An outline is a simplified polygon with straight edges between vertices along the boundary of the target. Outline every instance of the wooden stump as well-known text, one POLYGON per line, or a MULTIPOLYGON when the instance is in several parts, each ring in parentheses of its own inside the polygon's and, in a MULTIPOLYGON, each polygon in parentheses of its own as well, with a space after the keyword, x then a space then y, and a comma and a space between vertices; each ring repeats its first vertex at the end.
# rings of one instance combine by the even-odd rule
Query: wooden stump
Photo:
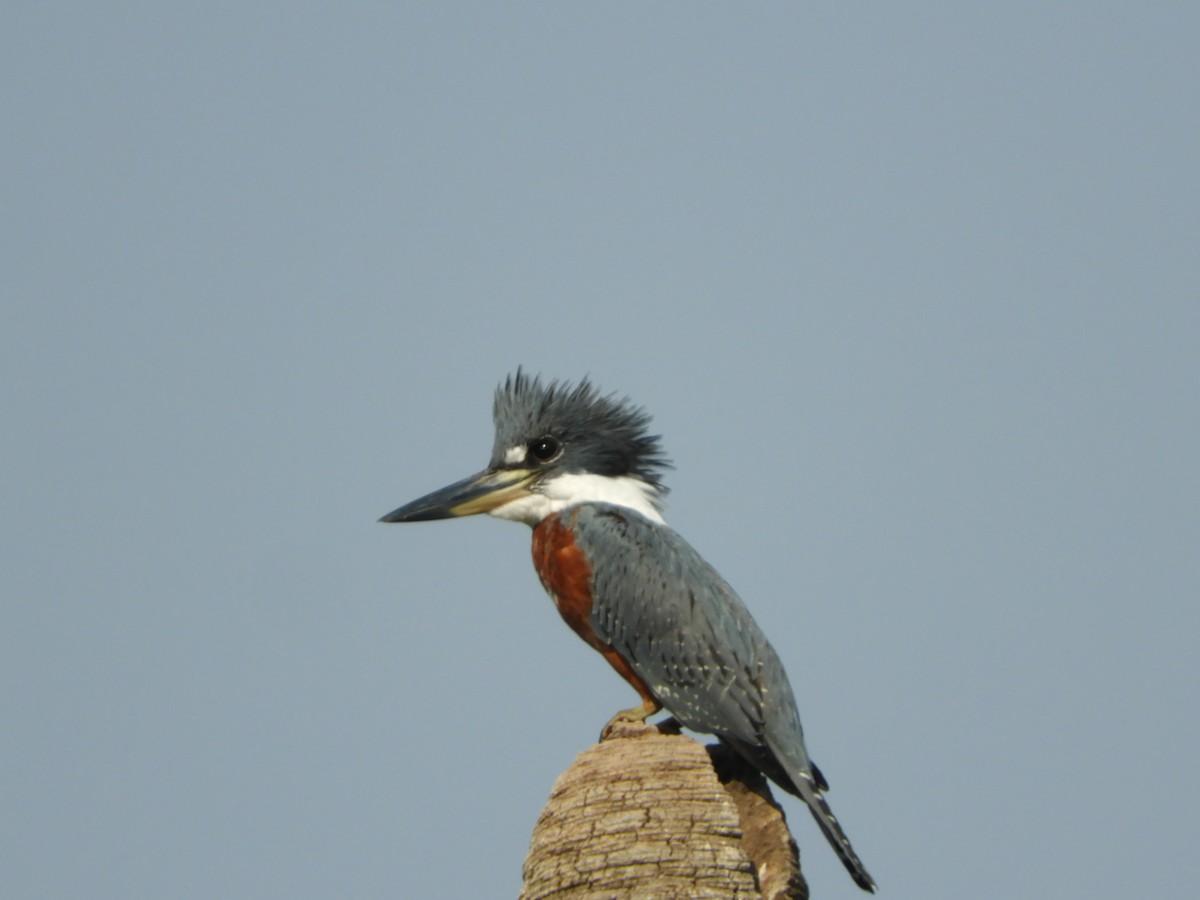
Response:
POLYGON ((722 747, 705 748, 678 733, 664 733, 654 726, 624 724, 616 726, 603 742, 584 751, 558 779, 536 824, 524 870, 523 900, 596 900, 618 898, 765 898, 772 900, 807 900, 807 888, 799 869, 797 849, 763 778, 722 747))

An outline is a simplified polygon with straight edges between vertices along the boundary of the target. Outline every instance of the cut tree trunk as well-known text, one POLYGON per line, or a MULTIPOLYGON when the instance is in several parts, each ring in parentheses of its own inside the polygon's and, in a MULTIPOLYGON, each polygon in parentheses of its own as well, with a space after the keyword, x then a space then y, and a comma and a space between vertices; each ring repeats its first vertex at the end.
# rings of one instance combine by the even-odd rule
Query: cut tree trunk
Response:
POLYGON ((763 777, 722 746, 704 748, 688 737, 643 724, 618 724, 599 743, 580 754, 572 766, 558 778, 536 825, 524 869, 522 900, 596 900, 614 898, 762 898, 773 900, 807 900, 807 887, 800 871, 796 845, 763 777))

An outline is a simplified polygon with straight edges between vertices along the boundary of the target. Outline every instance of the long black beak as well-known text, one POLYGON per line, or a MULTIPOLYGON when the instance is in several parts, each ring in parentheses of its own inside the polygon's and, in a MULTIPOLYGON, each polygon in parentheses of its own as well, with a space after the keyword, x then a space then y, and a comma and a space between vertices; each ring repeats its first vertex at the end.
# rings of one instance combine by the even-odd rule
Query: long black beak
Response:
POLYGON ((528 488, 536 473, 526 469, 489 469, 415 500, 382 517, 379 521, 387 523, 424 521, 473 515, 487 512, 529 493, 528 488))

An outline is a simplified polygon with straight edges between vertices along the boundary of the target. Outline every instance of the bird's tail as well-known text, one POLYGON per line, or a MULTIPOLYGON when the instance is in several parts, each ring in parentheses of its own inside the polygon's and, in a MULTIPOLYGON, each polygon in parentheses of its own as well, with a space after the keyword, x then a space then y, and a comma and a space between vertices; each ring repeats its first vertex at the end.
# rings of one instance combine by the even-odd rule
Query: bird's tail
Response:
POLYGON ((876 887, 872 878, 855 852, 846 834, 820 791, 827 787, 823 777, 813 766, 814 775, 803 771, 792 779, 800 796, 804 800, 821 830, 856 884, 864 890, 873 893, 876 887))

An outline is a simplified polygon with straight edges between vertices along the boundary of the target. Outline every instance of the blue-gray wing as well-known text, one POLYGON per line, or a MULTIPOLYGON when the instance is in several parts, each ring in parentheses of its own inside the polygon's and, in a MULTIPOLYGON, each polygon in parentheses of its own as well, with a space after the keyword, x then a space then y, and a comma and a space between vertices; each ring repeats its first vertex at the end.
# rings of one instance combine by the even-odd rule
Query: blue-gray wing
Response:
POLYGON ((779 658, 736 593, 678 533, 631 510, 606 504, 584 504, 574 510, 574 540, 592 565, 593 604, 590 622, 598 638, 614 647, 645 682, 667 710, 689 729, 722 737, 756 761, 767 774, 786 785, 810 767, 792 691, 779 658))
POLYGON ((780 660, 735 592, 676 532, 628 509, 607 504, 584 504, 572 509, 574 543, 591 563, 593 602, 590 623, 597 637, 614 648, 669 711, 689 729, 718 735, 780 786, 801 797, 858 886, 873 892, 873 881, 822 794, 828 784, 808 758, 794 697, 780 660))

